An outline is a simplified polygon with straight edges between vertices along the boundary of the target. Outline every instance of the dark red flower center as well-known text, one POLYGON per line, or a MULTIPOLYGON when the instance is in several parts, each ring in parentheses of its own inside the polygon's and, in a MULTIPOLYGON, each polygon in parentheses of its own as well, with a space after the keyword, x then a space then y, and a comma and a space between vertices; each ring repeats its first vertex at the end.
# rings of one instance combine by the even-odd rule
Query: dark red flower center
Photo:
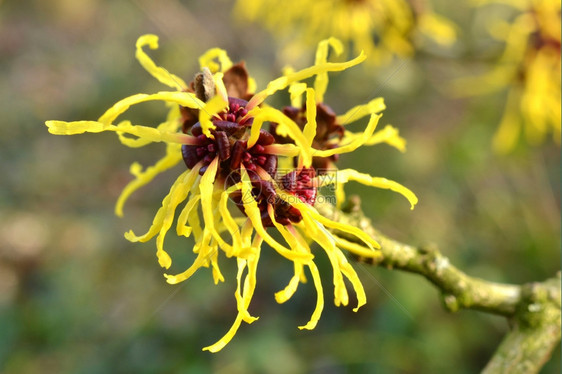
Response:
POLYGON ((284 190, 300 198, 304 202, 311 205, 314 205, 317 193, 317 188, 313 184, 313 179, 316 175, 314 168, 304 168, 299 171, 292 171, 281 178, 281 184, 284 190))
MULTIPOLYGON (((219 160, 218 175, 227 188, 241 181, 241 170, 243 166, 249 176, 252 185, 251 196, 243 196, 241 191, 234 192, 230 197, 240 209, 245 214, 244 198, 250 198, 256 201, 261 213, 262 223, 265 227, 274 226, 269 212, 272 206, 276 222, 283 225, 300 222, 302 218, 300 211, 289 203, 279 198, 274 185, 278 170, 278 160, 276 155, 267 153, 267 146, 274 144, 277 139, 269 132, 261 129, 256 143, 248 149, 249 129, 253 121, 246 109, 247 101, 237 98, 229 97, 229 109, 214 116, 211 120, 215 128, 211 131, 212 137, 207 137, 203 132, 199 122, 193 122, 188 131, 196 140, 196 144, 186 144, 182 146, 182 156, 187 167, 191 169, 200 164, 199 174, 203 175, 207 170, 210 163, 215 159, 219 160)), ((282 189, 304 202, 311 205, 315 204, 317 189, 312 182, 316 174, 313 168, 305 168, 298 171, 292 171, 283 176, 277 183, 277 187, 282 189)))
POLYGON ((227 111, 222 113, 218 114, 221 120, 233 123, 236 123, 240 126, 248 126, 252 124, 253 120, 252 118, 245 118, 248 112, 245 108, 248 102, 242 99, 230 97, 228 99, 229 103, 229 107, 227 111))

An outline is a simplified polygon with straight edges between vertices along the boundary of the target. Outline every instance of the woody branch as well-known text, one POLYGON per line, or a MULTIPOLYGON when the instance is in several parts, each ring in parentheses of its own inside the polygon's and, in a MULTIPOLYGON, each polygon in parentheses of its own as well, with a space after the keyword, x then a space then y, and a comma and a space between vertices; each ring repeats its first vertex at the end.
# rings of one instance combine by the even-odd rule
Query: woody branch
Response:
MULTIPOLYGON (((560 341, 561 315, 560 311, 561 303, 560 273, 546 281, 520 285, 496 283, 469 276, 450 263, 449 259, 434 246, 418 247, 404 244, 387 237, 374 228, 371 222, 362 212, 359 197, 353 196, 342 210, 338 210, 329 204, 317 204, 317 208, 322 214, 340 222, 359 227, 377 241, 381 246, 382 257, 375 259, 358 258, 358 260, 392 269, 401 270, 421 275, 438 288, 442 295, 445 308, 452 312, 462 309, 473 309, 506 317, 512 327, 483 371, 488 374, 499 373, 537 373, 549 359, 552 352, 560 341)), ((357 240, 343 232, 335 233, 349 240, 357 240)))

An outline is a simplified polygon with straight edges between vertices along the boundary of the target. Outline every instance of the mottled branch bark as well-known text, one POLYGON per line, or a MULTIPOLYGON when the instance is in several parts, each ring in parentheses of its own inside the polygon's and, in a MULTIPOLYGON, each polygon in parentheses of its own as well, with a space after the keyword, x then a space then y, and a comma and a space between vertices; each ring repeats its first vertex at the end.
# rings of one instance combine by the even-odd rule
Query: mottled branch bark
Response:
MULTIPOLYGON (((560 273, 555 277, 544 282, 521 285, 496 283, 469 276, 457 268, 434 246, 416 247, 399 242, 387 237, 374 228, 370 221, 361 211, 359 197, 352 197, 342 210, 338 210, 329 204, 316 204, 317 209, 324 215, 337 221, 359 227, 375 239, 381 246, 382 257, 376 259, 358 258, 358 260, 392 269, 397 269, 421 275, 437 287, 443 296, 444 305, 449 311, 454 312, 460 309, 474 309, 504 316, 510 321, 511 329, 484 370, 485 374, 506 373, 537 373, 549 359, 553 349, 560 343, 561 315, 561 298, 560 273)), ((355 242, 357 238, 336 230, 335 234, 355 242)))
POLYGON ((521 286, 521 298, 516 313, 510 320, 513 326, 482 373, 488 374, 501 373, 537 373, 549 359, 553 350, 558 344, 561 338, 560 311, 561 304, 560 281, 560 273, 558 276, 541 283, 532 283, 521 286))

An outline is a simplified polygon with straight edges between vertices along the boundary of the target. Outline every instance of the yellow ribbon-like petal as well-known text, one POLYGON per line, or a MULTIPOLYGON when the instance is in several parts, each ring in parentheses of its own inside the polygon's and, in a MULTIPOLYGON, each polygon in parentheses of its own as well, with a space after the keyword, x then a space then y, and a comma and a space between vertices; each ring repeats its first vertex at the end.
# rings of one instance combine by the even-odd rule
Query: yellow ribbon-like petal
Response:
POLYGON ((194 208, 196 208, 200 200, 201 196, 199 195, 191 196, 191 197, 184 208, 181 212, 177 219, 176 232, 178 236, 182 236, 189 237, 192 232, 192 227, 186 225, 189 216, 194 208))
POLYGON ((215 180, 218 168, 218 157, 214 157, 216 158, 209 164, 208 168, 203 175, 199 184, 199 186, 201 197, 201 204, 205 226, 205 230, 209 231, 220 247, 228 253, 233 253, 233 248, 223 240, 216 226, 215 221, 222 218, 220 215, 215 214, 216 209, 219 202, 212 196, 215 188, 215 180))
POLYGON ((212 250, 211 261, 212 272, 215 285, 216 284, 220 282, 224 282, 224 277, 221 272, 218 263, 218 252, 216 244, 212 250))
MULTIPOLYGON (((339 230, 353 235, 360 239, 371 249, 380 248, 380 245, 373 239, 359 228, 331 220, 328 218, 322 215, 313 207, 303 202, 299 199, 287 199, 286 194, 282 193, 279 196, 297 208, 303 214, 303 218, 308 215, 311 222, 317 222, 323 225, 323 226, 339 230), (304 214, 305 211, 308 214, 304 214)), ((310 223, 308 229, 315 230, 310 223)), ((315 233, 317 234, 321 231, 316 229, 315 233)), ((313 236, 315 239, 316 235, 313 236)), ((304 219, 305 223, 306 219, 304 219)))
MULTIPOLYGON (((276 293, 275 296, 276 301, 281 304, 289 300, 296 291, 302 277, 303 269, 303 264, 299 261, 294 261, 294 274, 289 283, 284 289, 276 293)), ((269 216, 277 230, 279 231, 292 250, 299 252, 310 253, 310 249, 302 245, 297 239, 294 234, 296 232, 291 233, 283 226, 276 222, 272 205, 268 209, 269 216)))
POLYGON ((320 275, 317 267, 312 261, 307 264, 311 272, 313 280, 317 295, 317 299, 316 306, 309 321, 306 325, 301 326, 297 327, 302 330, 302 329, 306 329, 311 330, 315 328, 320 318, 324 305, 323 287, 321 281, 320 275))
MULTIPOLYGON (((322 40, 318 45, 315 58, 315 65, 321 65, 327 62, 328 53, 330 45, 333 48, 336 55, 340 55, 343 51, 343 45, 341 41, 331 36, 329 39, 322 40)), ((316 92, 316 100, 318 103, 322 103, 328 84, 328 72, 321 72, 317 74, 314 84, 314 89, 316 92)))
POLYGON ((276 92, 284 89, 294 82, 297 82, 321 73, 333 71, 341 71, 365 61, 366 57, 362 51, 359 56, 349 61, 341 63, 324 63, 315 65, 290 74, 270 82, 266 88, 252 97, 246 108, 251 109, 262 103, 268 96, 270 96, 276 92))
POLYGON ((376 98, 365 104, 356 106, 350 109, 344 114, 337 117, 337 122, 341 125, 346 125, 354 122, 368 115, 376 114, 386 109, 383 98, 376 98))
POLYGON ((349 181, 355 181, 365 185, 385 189, 389 189, 402 195, 407 198, 411 205, 412 210, 418 201, 417 197, 412 191, 400 184, 394 181, 379 177, 373 177, 367 174, 361 173, 353 169, 337 170, 334 175, 325 179, 330 183, 334 182, 339 183, 346 183, 349 181))
POLYGON ((135 179, 128 183, 123 190, 117 200, 115 207, 115 214, 121 218, 123 215, 123 206, 131 194, 154 179, 155 176, 169 169, 177 164, 181 159, 181 154, 179 144, 168 144, 167 147, 166 156, 158 161, 156 164, 147 168, 143 172, 139 163, 132 163, 130 170, 135 177, 135 179))
MULTIPOLYGON (((182 123, 180 111, 179 106, 173 103, 166 103, 170 108, 167 117, 166 121, 157 126, 157 130, 163 132, 168 132, 172 133, 176 132, 180 128, 182 123)), ((148 139, 138 138, 134 138, 126 137, 124 132, 117 131, 117 134, 121 143, 129 147, 134 148, 142 147, 153 142, 148 139)), ((123 121, 123 123, 129 122, 130 125, 133 125, 128 121, 123 121)))
POLYGON ((371 114, 370 120, 364 132, 359 136, 348 144, 333 149, 321 150, 313 149, 312 155, 316 157, 329 157, 336 154, 348 153, 354 151, 365 143, 373 134, 374 130, 375 130, 379 120, 383 115, 371 114))
POLYGON ((100 117, 98 121, 104 124, 108 125, 114 122, 117 117, 126 111, 132 106, 143 102, 154 101, 163 101, 169 103, 175 103, 188 108, 196 109, 200 109, 204 107, 205 103, 196 97, 195 93, 185 92, 175 92, 164 91, 153 94, 136 94, 123 99, 117 102, 100 117))
POLYGON ((375 251, 357 243, 349 241, 343 238, 333 234, 335 241, 338 248, 344 249, 349 252, 361 257, 373 259, 378 259, 382 258, 382 252, 375 250, 375 251))
POLYGON ((191 170, 181 179, 179 183, 174 185, 174 187, 169 194, 169 200, 165 214, 160 224, 160 229, 156 241, 158 259, 161 266, 167 269, 171 266, 171 259, 164 249, 164 240, 166 235, 172 224, 175 217, 175 213, 177 206, 187 198, 190 188, 196 181, 199 175, 198 172, 198 167, 191 170))
POLYGON ((300 148, 292 144, 273 144, 264 147, 264 152, 268 154, 278 155, 279 156, 292 157, 297 156, 300 152, 300 148))
POLYGON ((209 68, 209 69, 213 74, 217 72, 223 72, 227 70, 232 66, 232 62, 228 56, 227 52, 225 50, 218 48, 212 48, 205 52, 199 59, 200 68, 201 70, 205 67, 209 68), (217 59, 219 63, 217 63, 213 60, 217 59))
POLYGON ((366 304, 366 295, 362 284, 357 274, 353 268, 349 263, 346 258, 342 252, 338 250, 337 253, 341 271, 346 278, 350 281, 355 292, 358 300, 358 304, 352 311, 357 312, 360 307, 366 304))
POLYGON ((287 135, 295 141, 297 148, 300 152, 305 166, 310 166, 312 161, 311 148, 309 145, 309 141, 304 135, 302 131, 297 124, 279 110, 269 107, 264 108, 255 108, 250 113, 254 118, 251 128, 250 135, 248 142, 248 148, 251 148, 257 141, 259 137, 259 133, 262 126, 263 122, 268 121, 279 123, 285 128, 287 135))
POLYGON ((211 122, 211 118, 216 114, 226 109, 228 105, 228 101, 225 101, 221 95, 216 95, 205 104, 205 105, 199 112, 199 122, 200 122, 203 134, 211 139, 213 136, 209 131, 217 127, 211 122))
POLYGON ((385 128, 379 131, 375 132, 371 138, 366 141, 364 145, 368 146, 377 144, 382 143, 386 143, 402 152, 406 152, 406 140, 399 135, 399 130, 391 125, 386 125, 385 128))
POLYGON ((302 96, 305 91, 306 91, 307 87, 306 83, 298 82, 293 82, 289 87, 289 92, 290 96, 291 104, 293 107, 300 108, 302 105, 302 96))
POLYGON ((213 345, 203 348, 203 351, 209 351, 215 353, 219 351, 227 345, 233 338, 243 321, 249 324, 258 319, 257 317, 253 317, 248 313, 247 309, 251 301, 255 289, 257 265, 259 258, 260 246, 261 242, 259 238, 252 246, 255 250, 254 258, 248 260, 242 259, 238 259, 237 288, 235 294, 237 300, 238 314, 233 324, 227 333, 218 341, 213 345), (245 279, 243 287, 241 281, 244 269, 248 266, 248 274, 245 279))
MULTIPOLYGON (((209 260, 209 255, 208 251, 202 251, 200 250, 194 262, 188 269, 181 273, 176 275, 164 274, 167 283, 171 284, 175 284, 179 283, 188 279, 200 268, 206 266, 209 260)), ((205 238, 210 239, 210 234, 205 238)))
POLYGON ((145 45, 154 50, 158 48, 158 36, 151 34, 140 36, 136 43, 136 57, 141 65, 154 77, 159 81, 164 84, 181 91, 182 90, 187 88, 187 86, 183 80, 165 69, 156 65, 150 57, 142 49, 145 45))
POLYGON ((243 198, 242 202, 246 214, 251 221, 253 227, 259 236, 263 238, 266 242, 282 256, 290 260, 300 259, 303 260, 309 260, 313 258, 312 254, 294 252, 282 245, 269 235, 263 226, 262 222, 261 213, 251 192, 252 188, 248 174, 243 165, 241 169, 242 181, 242 194, 243 198))
POLYGON ((231 187, 222 193, 221 198, 219 204, 219 211, 222 218, 224 224, 227 230, 230 234, 232 238, 233 242, 232 249, 233 247, 234 252, 226 252, 227 257, 238 256, 242 250, 242 238, 240 233, 240 229, 238 225, 232 216, 229 210, 227 205, 230 194, 235 191, 240 189, 240 186, 236 185, 231 187))
MULTIPOLYGON (((349 301, 349 296, 345 285, 340 267, 340 264, 337 255, 338 250, 335 244, 335 241, 331 235, 320 222, 316 221, 315 224, 319 227, 318 234, 313 238, 324 250, 328 257, 333 269, 334 297, 334 303, 336 306, 343 305, 347 305, 349 301)), ((308 214, 308 212, 305 213, 301 211, 302 214, 308 214)))
POLYGON ((315 90, 309 87, 306 91, 306 116, 307 122, 304 127, 303 131, 303 135, 307 141, 306 147, 310 148, 312 147, 312 143, 316 135, 317 126, 316 117, 317 113, 316 106, 317 101, 315 99, 315 90))
POLYGON ((182 183, 182 182, 189 172, 190 171, 184 171, 176 180, 171 187, 170 191, 166 197, 162 200, 162 205, 157 212, 153 219, 153 223, 146 234, 140 236, 136 236, 132 230, 124 234, 126 239, 132 242, 145 242, 149 240, 157 234, 162 226, 162 223, 171 200, 171 196, 172 192, 177 190, 177 186, 182 183))

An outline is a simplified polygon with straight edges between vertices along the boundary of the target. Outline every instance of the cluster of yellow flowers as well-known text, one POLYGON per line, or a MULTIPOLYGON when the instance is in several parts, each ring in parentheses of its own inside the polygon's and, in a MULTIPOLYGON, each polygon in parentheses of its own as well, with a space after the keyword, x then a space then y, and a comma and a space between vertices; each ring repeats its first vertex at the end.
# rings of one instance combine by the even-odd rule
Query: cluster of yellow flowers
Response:
POLYGON ((338 155, 353 151, 363 145, 387 143, 403 151, 404 141, 392 125, 375 131, 385 105, 381 97, 351 109, 339 117, 322 100, 328 85, 328 73, 347 69, 364 61, 364 54, 345 62, 335 63, 327 61, 330 47, 339 55, 343 50, 342 42, 332 37, 319 43, 314 66, 297 71, 287 68, 282 76, 272 81, 262 90, 256 93, 256 84, 247 71, 244 63, 233 64, 224 50, 213 48, 199 58, 201 70, 189 84, 156 64, 145 52, 144 47, 158 48, 158 38, 154 35, 144 35, 137 40, 136 57, 144 68, 162 83, 176 90, 134 95, 117 102, 96 121, 46 121, 51 134, 68 135, 114 131, 123 145, 136 148, 157 142, 166 143, 166 155, 146 170, 135 162, 130 169, 135 178, 124 189, 116 204, 116 214, 122 216, 124 203, 131 194, 161 173, 183 161, 187 168, 174 182, 147 232, 140 236, 130 231, 125 234, 127 240, 145 242, 156 236, 157 257, 161 266, 168 269, 173 261, 164 248, 164 239, 175 220, 177 236, 194 236, 196 258, 188 269, 178 274, 165 274, 168 283, 175 284, 186 280, 202 267, 211 267, 214 283, 225 281, 219 266, 219 252, 236 259, 238 265, 236 299, 238 314, 230 330, 214 344, 203 349, 213 352, 221 350, 232 338, 242 322, 251 323, 257 319, 248 310, 256 285, 256 273, 263 241, 294 265, 294 275, 284 289, 275 294, 276 302, 283 303, 291 298, 300 282, 306 282, 304 271, 308 267, 317 292, 316 306, 309 321, 300 329, 314 329, 324 306, 323 289, 310 243, 317 243, 327 255, 333 268, 334 300, 336 305, 347 305, 349 300, 344 278, 350 281, 359 301, 355 311, 367 301, 361 282, 342 250, 366 257, 379 257, 378 244, 358 228, 340 223, 320 214, 314 207, 321 186, 336 184, 338 205, 343 197, 343 184, 354 181, 371 186, 393 190, 405 196, 413 207, 418 200, 410 190, 395 182, 361 173, 352 169, 338 170, 334 164, 338 155), (146 101, 162 101, 170 108, 166 120, 155 127, 136 125, 127 120, 115 121, 132 106, 146 101), (263 103, 268 97, 283 89, 289 93, 293 105, 279 110, 263 103), (366 116, 371 117, 363 133, 346 131, 345 126, 366 116), (353 235, 362 245, 351 242, 332 233, 334 229, 353 235), (267 231, 274 228, 285 241, 281 243, 267 231), (314 84, 310 88, 303 80, 314 77, 314 84), (175 211, 184 203, 178 216, 175 211))
POLYGON ((455 90, 462 95, 480 95, 508 89, 507 102, 497 131, 493 139, 493 147, 497 152, 506 153, 514 149, 522 133, 530 144, 540 144, 548 134, 552 134, 554 141, 560 145, 561 130, 561 2, 554 0, 482 0, 478 3, 485 6, 494 3, 506 4, 518 10, 519 14, 512 22, 497 20, 493 23, 490 29, 492 36, 506 44, 503 53, 492 70, 482 76, 461 79, 455 82, 455 90))
POLYGON ((427 1, 388 0, 238 0, 234 12, 238 20, 257 22, 271 31, 273 35, 285 45, 283 53, 288 61, 293 61, 321 39, 331 37, 335 37, 347 43, 351 42, 356 52, 364 50, 368 58, 367 63, 374 65, 385 65, 391 62, 394 55, 403 58, 411 57, 415 51, 414 40, 426 37, 443 46, 451 46, 456 39, 456 26, 450 21, 432 11, 427 1))

